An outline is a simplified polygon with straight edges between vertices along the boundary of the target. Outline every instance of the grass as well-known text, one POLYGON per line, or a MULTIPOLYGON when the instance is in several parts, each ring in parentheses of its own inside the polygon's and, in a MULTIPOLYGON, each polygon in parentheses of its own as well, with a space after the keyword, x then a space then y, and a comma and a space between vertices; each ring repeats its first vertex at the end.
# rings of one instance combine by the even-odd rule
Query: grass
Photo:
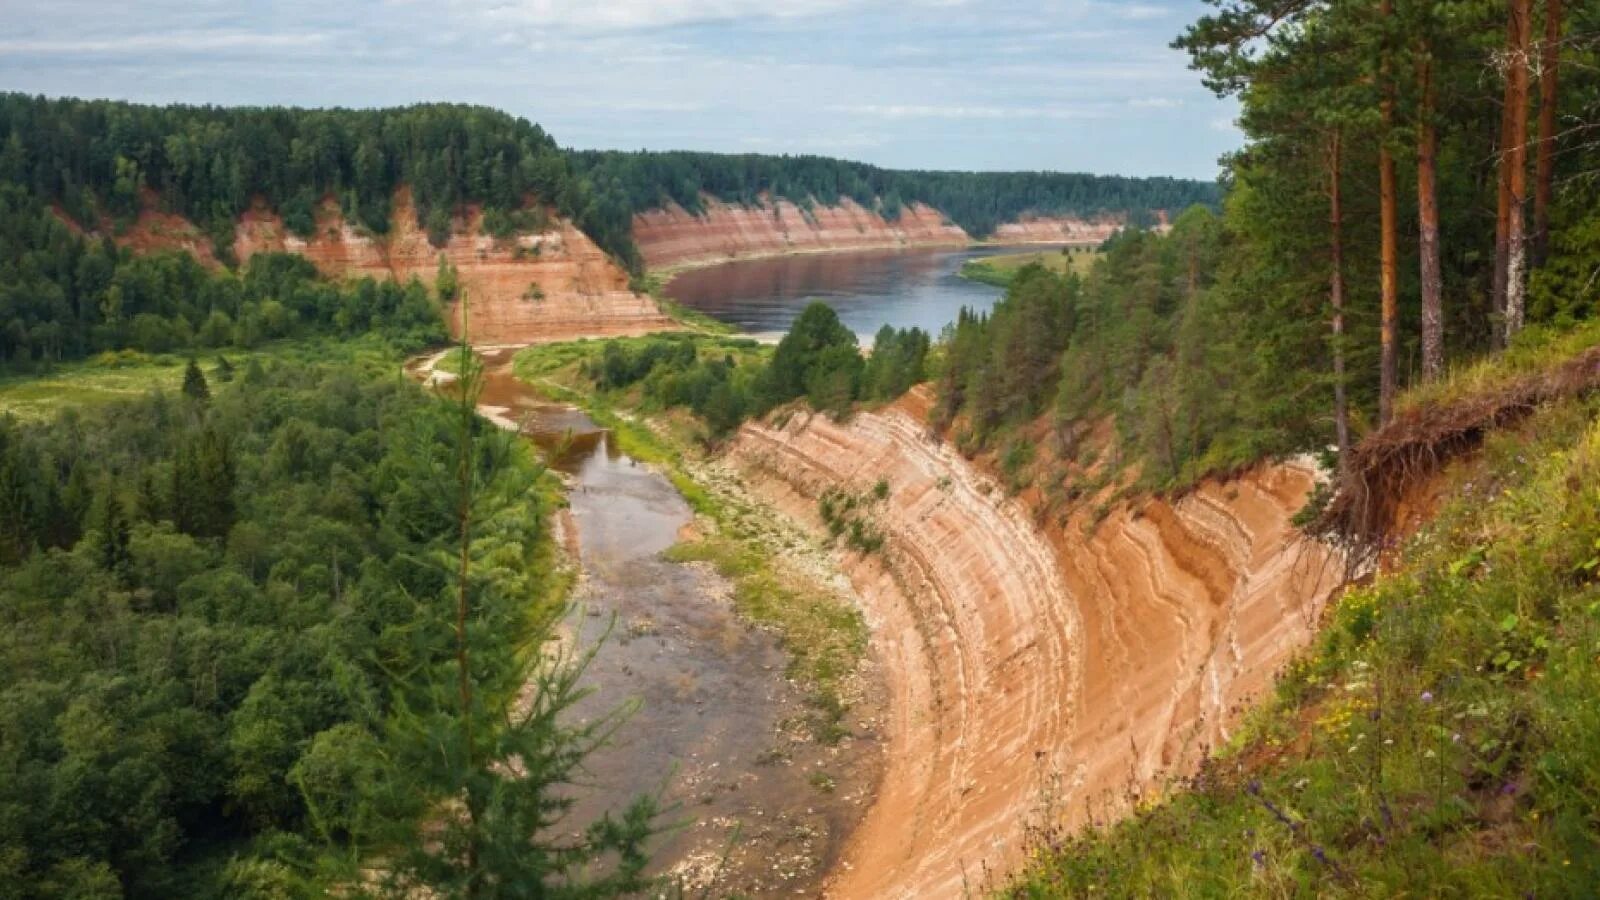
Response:
MULTIPOLYGON (((1492 434, 1476 457, 1446 471, 1448 501, 1429 527, 1409 541, 1375 582, 1349 590, 1329 613, 1316 646, 1287 669, 1270 704, 1254 712, 1232 742, 1194 778, 1117 826, 1074 833, 1039 831, 1033 865, 1005 890, 1011 897, 1110 896, 1588 896, 1600 879, 1600 441, 1600 400, 1573 397, 1545 407, 1514 430, 1492 434)), ((1489 386, 1533 363, 1510 358, 1500 371, 1476 371, 1472 383, 1489 386)))
MULTIPOLYGON (((598 424, 609 429, 620 451, 659 470, 669 479, 697 515, 707 536, 678 544, 666 553, 672 561, 708 563, 732 583, 735 608, 746 620, 774 630, 790 656, 789 675, 804 686, 812 713, 809 724, 814 737, 829 744, 844 736, 853 678, 866 651, 868 634, 864 620, 852 603, 780 559, 800 539, 780 532, 773 516, 734 486, 709 477, 697 461, 701 453, 694 426, 680 411, 649 415, 638 408, 638 392, 597 392, 581 371, 585 362, 599 358, 607 341, 582 341, 533 347, 519 353, 513 364, 516 375, 550 398, 580 406, 598 424)), ((771 350, 750 340, 704 335, 693 337, 703 355, 733 354, 741 366, 771 350)), ((629 348, 650 338, 619 338, 629 348)))
POLYGON ((1436 406, 1498 391, 1527 376, 1541 373, 1591 347, 1600 345, 1600 318, 1583 322, 1568 330, 1554 330, 1540 326, 1530 326, 1519 333, 1505 352, 1450 371, 1443 379, 1409 390, 1397 403, 1397 413, 1423 406, 1436 406))
MULTIPOLYGON (((178 391, 190 354, 144 354, 132 350, 103 354, 87 360, 60 364, 43 373, 0 376, 0 415, 10 414, 23 421, 42 421, 67 408, 89 409, 159 391, 178 391)), ((301 362, 337 360, 351 362, 369 369, 395 369, 403 362, 403 352, 380 338, 368 337, 350 341, 319 339, 276 342, 252 350, 212 349, 194 354, 204 374, 215 385, 223 358, 239 373, 253 361, 265 363, 270 361, 301 362)))
POLYGON ((1038 251, 982 257, 970 260, 963 264, 958 274, 967 279, 1000 287, 1007 287, 1020 269, 1027 265, 1038 264, 1058 274, 1073 272, 1084 275, 1100 256, 1099 250, 1084 250, 1080 248, 1064 248, 1059 250, 1038 251))

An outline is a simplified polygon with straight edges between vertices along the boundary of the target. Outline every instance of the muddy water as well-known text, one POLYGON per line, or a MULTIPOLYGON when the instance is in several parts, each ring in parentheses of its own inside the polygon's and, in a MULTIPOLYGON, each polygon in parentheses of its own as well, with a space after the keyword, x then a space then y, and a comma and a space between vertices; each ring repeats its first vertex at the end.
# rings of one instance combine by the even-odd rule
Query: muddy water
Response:
POLYGON ((608 810, 619 812, 638 794, 661 794, 673 828, 655 844, 656 872, 680 880, 690 896, 813 896, 866 804, 870 768, 853 758, 866 751, 844 752, 815 745, 798 724, 806 713, 800 692, 783 677, 787 659, 774 637, 745 623, 732 611, 730 583, 705 566, 670 563, 661 557, 694 517, 667 478, 618 452, 604 431, 575 409, 539 402, 509 373, 509 353, 491 354, 480 409, 489 417, 521 428, 565 477, 582 573, 570 628, 584 647, 599 646, 584 679, 593 692, 573 711, 581 718, 604 716, 624 705, 637 706, 608 744, 588 759, 586 781, 576 789, 571 821, 581 826, 608 810))

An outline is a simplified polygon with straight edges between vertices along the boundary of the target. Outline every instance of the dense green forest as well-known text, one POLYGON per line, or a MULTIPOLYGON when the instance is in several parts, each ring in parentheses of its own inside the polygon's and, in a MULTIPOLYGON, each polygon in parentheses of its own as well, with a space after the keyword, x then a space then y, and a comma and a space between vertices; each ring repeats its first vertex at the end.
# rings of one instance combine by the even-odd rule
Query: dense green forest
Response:
POLYGON ((1221 193, 1214 183, 1162 177, 1140 178, 1040 172, 972 172, 895 170, 825 157, 683 152, 574 151, 573 166, 612 198, 621 195, 635 212, 674 202, 692 212, 701 211, 703 193, 727 202, 752 205, 767 195, 787 198, 806 208, 812 201, 832 205, 845 196, 893 221, 906 203, 923 203, 934 207, 975 237, 987 236, 998 225, 1027 213, 1092 215, 1103 212, 1132 214, 1135 225, 1151 223, 1156 210, 1179 210, 1194 204, 1216 205, 1221 193))
POLYGON ((1227 159, 1227 196, 1219 213, 1194 207, 1177 218, 1169 235, 1127 232, 1109 241, 1102 260, 1083 278, 1036 270, 1020 274, 991 315, 964 315, 944 340, 940 413, 968 449, 1009 447, 1016 426, 1048 408, 1055 410, 1055 449, 1068 460, 1082 453, 1081 438, 1098 419, 1115 419, 1120 460, 1139 464, 1148 485, 1171 485, 1278 453, 1345 447, 1392 415, 1399 389, 1436 378, 1447 364, 1561 329, 1597 313, 1594 273, 1600 262, 1600 188, 1592 135, 1600 116, 1600 10, 1549 4, 1539 16, 1508 22, 1503 4, 1395 3, 1387 21, 1359 3, 1219 1, 1217 11, 1179 40, 1217 91, 1240 96, 1248 145, 1227 159))
POLYGON ((749 417, 763 415, 779 406, 802 398, 814 409, 844 416, 854 403, 892 400, 926 378, 931 339, 920 328, 898 329, 886 325, 877 333, 871 353, 864 359, 856 335, 844 326, 833 309, 820 301, 809 304, 770 355, 752 340, 739 341, 731 346, 742 351, 742 362, 729 351, 727 341, 706 341, 694 335, 659 335, 633 342, 607 341, 597 359, 584 361, 583 371, 601 391, 619 391, 637 386, 646 409, 686 408, 705 421, 711 439, 723 438, 749 417))
POLYGON ((550 494, 526 447, 477 420, 470 405, 443 402, 402 380, 348 364, 250 364, 228 383, 209 385, 195 368, 178 396, 155 395, 89 416, 68 412, 45 426, 0 421, 0 874, 8 897, 302 896, 364 883, 383 893, 424 884, 453 897, 490 883, 569 885, 598 897, 637 886, 651 810, 647 803, 559 845, 540 836, 565 807, 550 785, 567 780, 606 724, 556 727, 551 717, 575 697, 579 666, 542 664, 530 672, 525 642, 542 640, 562 602, 545 524, 550 494), (458 697, 458 679, 470 679, 473 693, 458 697))
POLYGON ((259 197, 281 213, 288 228, 303 236, 312 232, 316 207, 326 195, 336 197, 348 218, 378 234, 389 230, 393 192, 403 184, 411 188, 419 222, 438 243, 447 236, 451 216, 462 203, 482 204, 490 230, 508 232, 532 202, 551 206, 580 225, 604 247, 625 260, 632 258, 627 209, 605 207, 571 172, 565 154, 539 126, 493 109, 434 103, 376 110, 163 106, 0 94, 0 183, 20 185, 38 200, 58 205, 77 222, 89 227, 106 219, 125 221, 137 214, 145 190, 157 192, 161 203, 195 221, 211 235, 220 259, 230 257, 235 219, 259 197))

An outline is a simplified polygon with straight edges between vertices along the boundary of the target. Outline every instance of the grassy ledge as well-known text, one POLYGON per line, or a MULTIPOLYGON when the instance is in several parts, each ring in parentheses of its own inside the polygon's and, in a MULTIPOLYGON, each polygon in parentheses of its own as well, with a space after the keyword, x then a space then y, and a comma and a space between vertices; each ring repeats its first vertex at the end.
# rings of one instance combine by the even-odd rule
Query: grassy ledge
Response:
POLYGON ((970 280, 1003 288, 1008 287, 1018 271, 1026 265, 1038 264, 1057 274, 1066 274, 1073 271, 1083 276, 1100 256, 1099 251, 1080 248, 1063 248, 1059 250, 1034 251, 982 257, 966 261, 958 272, 959 276, 970 280))

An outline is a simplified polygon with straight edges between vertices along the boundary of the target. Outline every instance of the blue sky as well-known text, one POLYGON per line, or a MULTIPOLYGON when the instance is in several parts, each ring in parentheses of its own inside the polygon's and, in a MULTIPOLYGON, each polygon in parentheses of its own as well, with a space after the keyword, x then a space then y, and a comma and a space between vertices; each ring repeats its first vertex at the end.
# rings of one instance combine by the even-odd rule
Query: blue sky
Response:
POLYGON ((1205 9, 1198 0, 658 0, 132 0, 0 0, 0 89, 145 101, 367 106, 445 99, 490 105, 540 122, 564 145, 588 148, 694 149, 733 152, 814 152, 904 168, 1039 169, 1214 178, 1219 155, 1239 145, 1232 103, 1214 99, 1167 43, 1205 9))

